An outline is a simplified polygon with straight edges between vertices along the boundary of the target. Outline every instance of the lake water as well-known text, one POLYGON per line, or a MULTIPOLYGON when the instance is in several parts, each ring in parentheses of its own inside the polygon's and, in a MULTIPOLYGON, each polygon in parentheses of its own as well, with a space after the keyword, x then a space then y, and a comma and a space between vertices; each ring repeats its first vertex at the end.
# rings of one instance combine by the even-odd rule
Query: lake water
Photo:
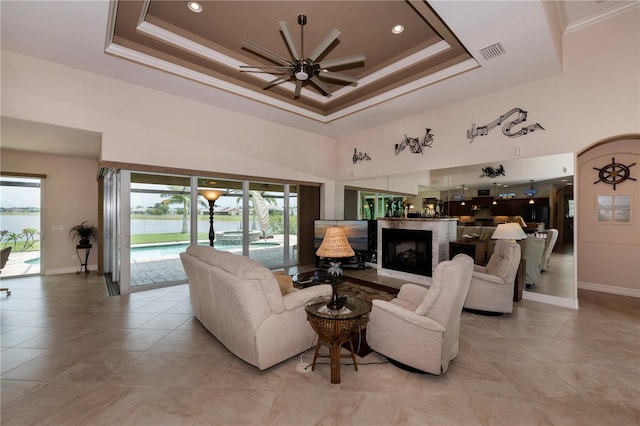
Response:
POLYGON ((9 232, 20 233, 22 229, 29 228, 34 228, 40 230, 40 217, 36 215, 0 215, 0 230, 8 230, 9 232))
MULTIPOLYGON (((182 219, 175 220, 171 219, 165 220, 141 219, 133 219, 131 222, 131 235, 144 234, 169 233, 179 233, 182 229, 182 219)), ((239 230, 240 218, 237 222, 225 221, 220 221, 216 222, 214 217, 214 230, 216 231, 239 230)), ((210 224, 208 219, 207 221, 201 220, 198 223, 198 229, 202 232, 208 232, 210 224)))

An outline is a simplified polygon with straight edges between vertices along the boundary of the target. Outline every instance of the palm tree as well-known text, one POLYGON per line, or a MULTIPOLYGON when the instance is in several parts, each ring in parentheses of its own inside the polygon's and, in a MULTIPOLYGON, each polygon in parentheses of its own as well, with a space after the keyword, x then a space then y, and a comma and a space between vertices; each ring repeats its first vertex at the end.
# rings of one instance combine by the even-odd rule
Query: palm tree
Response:
POLYGON ((187 187, 182 187, 170 186, 170 190, 173 192, 162 194, 161 197, 166 199, 162 201, 162 204, 167 205, 178 204, 182 204, 183 208, 182 213, 182 228, 181 233, 188 233, 189 216, 190 208, 190 194, 187 187))
POLYGON ((17 249, 17 242, 23 235, 22 233, 18 233, 10 232, 7 237, 7 239, 8 243, 12 241, 13 241, 14 245, 14 249, 17 249))
POLYGON ((27 250, 30 247, 35 243, 35 235, 39 234, 38 233, 38 230, 34 228, 29 227, 22 230, 23 235, 27 238, 24 244, 23 250, 27 250))

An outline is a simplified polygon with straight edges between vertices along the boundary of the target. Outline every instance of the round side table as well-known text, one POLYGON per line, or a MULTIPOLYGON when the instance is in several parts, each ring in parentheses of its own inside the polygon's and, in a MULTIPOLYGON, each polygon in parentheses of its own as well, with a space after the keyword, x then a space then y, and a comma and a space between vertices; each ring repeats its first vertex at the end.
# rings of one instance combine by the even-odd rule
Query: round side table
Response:
POLYGON ((319 349, 322 344, 327 344, 330 349, 331 383, 335 384, 340 383, 340 362, 342 357, 340 350, 343 343, 348 342, 356 372, 357 366, 351 337, 352 333, 358 331, 362 316, 368 313, 370 308, 365 301, 346 295, 345 306, 339 310, 332 310, 327 307, 330 297, 325 297, 314 299, 305 306, 309 323, 318 335, 318 342, 316 346, 312 366, 312 372, 315 367, 319 349))

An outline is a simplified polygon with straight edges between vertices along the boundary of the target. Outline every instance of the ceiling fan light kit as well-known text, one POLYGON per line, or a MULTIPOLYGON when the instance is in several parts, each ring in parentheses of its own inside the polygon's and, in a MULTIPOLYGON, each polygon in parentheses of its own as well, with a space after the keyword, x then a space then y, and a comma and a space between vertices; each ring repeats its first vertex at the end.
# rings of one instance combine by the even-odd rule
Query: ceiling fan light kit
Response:
POLYGON ((285 21, 280 21, 279 25, 292 57, 291 61, 249 40, 242 40, 243 47, 267 58, 280 65, 241 65, 239 71, 272 73, 281 76, 265 84, 262 89, 267 89, 277 84, 290 80, 294 80, 296 84, 293 98, 299 98, 303 83, 309 81, 327 96, 331 96, 331 89, 319 78, 339 81, 357 85, 357 78, 346 74, 329 71, 330 68, 345 66, 365 61, 365 56, 361 54, 319 62, 315 62, 340 35, 340 31, 334 28, 325 37, 312 51, 306 58, 304 54, 304 26, 307 22, 307 17, 302 14, 298 16, 297 22, 300 26, 301 37, 299 55, 285 21))

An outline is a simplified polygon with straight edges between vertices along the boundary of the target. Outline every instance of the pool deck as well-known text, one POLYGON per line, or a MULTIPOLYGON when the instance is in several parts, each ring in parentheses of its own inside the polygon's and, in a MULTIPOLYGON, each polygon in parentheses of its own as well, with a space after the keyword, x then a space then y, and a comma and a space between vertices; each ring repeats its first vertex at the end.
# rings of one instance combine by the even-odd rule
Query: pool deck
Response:
MULTIPOLYGON (((186 282, 186 277, 180 259, 176 256, 164 256, 160 257, 136 260, 131 260, 131 287, 137 287, 146 285, 179 282, 186 282)), ((14 277, 23 275, 41 274, 40 263, 31 264, 26 262, 35 258, 39 257, 39 252, 12 252, 8 261, 0 276, 4 278, 14 277)), ((282 266, 283 251, 282 246, 257 247, 253 244, 250 249, 250 257, 261 263, 269 269, 274 269, 282 266)), ((295 239, 290 245, 290 259, 294 259, 296 248, 295 239)), ((271 243, 283 243, 282 239, 274 238, 267 241, 271 243)), ((235 249, 230 252, 241 253, 240 249, 235 249)), ((225 246, 218 246, 219 250, 225 246)), ((78 263, 78 272, 80 267, 78 263)), ((91 271, 91 264, 89 270, 91 271)))

